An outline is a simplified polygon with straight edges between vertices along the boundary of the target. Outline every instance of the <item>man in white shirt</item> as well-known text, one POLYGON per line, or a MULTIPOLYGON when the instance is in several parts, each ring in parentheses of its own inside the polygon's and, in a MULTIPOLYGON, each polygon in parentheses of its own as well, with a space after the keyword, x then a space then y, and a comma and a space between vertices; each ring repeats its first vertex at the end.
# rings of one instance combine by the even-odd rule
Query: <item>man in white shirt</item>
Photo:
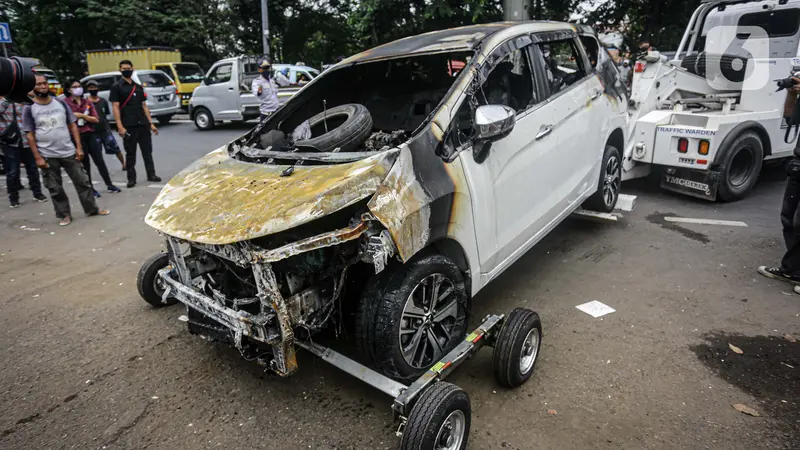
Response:
POLYGON ((284 87, 290 85, 290 81, 286 77, 281 74, 277 74, 273 71, 271 63, 267 59, 263 60, 258 69, 260 76, 254 79, 251 86, 252 92, 259 100, 260 120, 263 121, 273 113, 280 107, 280 102, 278 98, 278 92, 279 86, 284 87))

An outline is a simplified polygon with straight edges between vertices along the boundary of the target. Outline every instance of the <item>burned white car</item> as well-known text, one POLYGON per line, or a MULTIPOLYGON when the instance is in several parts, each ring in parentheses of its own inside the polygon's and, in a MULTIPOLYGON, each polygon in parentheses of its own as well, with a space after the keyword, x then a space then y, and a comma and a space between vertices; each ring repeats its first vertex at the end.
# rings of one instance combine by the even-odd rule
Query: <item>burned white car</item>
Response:
MULTIPOLYGON (((392 379, 406 382, 418 378, 466 339, 472 297, 582 204, 611 212, 618 197, 627 99, 612 64, 592 34, 568 24, 527 22, 479 25, 425 34, 396 41, 351 57, 314 79, 272 116, 243 137, 205 156, 174 177, 158 196, 145 221, 166 236, 168 254, 157 255, 141 269, 139 284, 141 295, 154 306, 182 301, 188 308, 189 330, 231 343, 249 359, 257 359, 281 376, 296 371, 295 345, 326 355, 309 338, 323 331, 355 338, 366 365, 392 379)), ((505 385, 516 385, 530 376, 540 341, 540 326, 533 312, 510 317, 526 325, 513 337, 514 355, 527 363, 498 369, 505 385)))

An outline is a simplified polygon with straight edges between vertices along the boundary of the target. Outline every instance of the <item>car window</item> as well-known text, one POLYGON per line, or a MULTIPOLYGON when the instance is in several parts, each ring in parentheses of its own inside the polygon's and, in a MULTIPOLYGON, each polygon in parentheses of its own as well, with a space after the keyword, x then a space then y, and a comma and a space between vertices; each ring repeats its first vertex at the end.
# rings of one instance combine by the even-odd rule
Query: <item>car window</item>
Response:
MULTIPOLYGON (((464 100, 457 111, 453 121, 454 143, 457 147, 466 143, 472 138, 474 131, 473 121, 475 108, 482 105, 503 105, 508 106, 515 110, 518 114, 523 112, 540 101, 534 88, 534 80, 531 69, 529 54, 530 44, 513 51, 505 56, 497 63, 493 67, 484 82, 477 88, 473 94, 464 100)), ((451 61, 450 66, 455 76, 466 63, 458 65, 451 61)))
POLYGON ((517 113, 521 113, 537 102, 535 96, 531 67, 526 46, 511 52, 495 64, 476 96, 479 104, 484 105, 504 105, 513 108, 517 113))
POLYGON ((211 85, 215 84, 224 83, 230 81, 232 76, 232 63, 226 63, 228 64, 223 64, 214 68, 210 74, 208 75, 206 83, 211 85))
POLYGON ((153 72, 149 73, 139 73, 138 75, 141 83, 143 87, 166 87, 172 84, 171 80, 165 74, 161 72, 153 72))
MULTIPOLYGON (((738 22, 738 27, 743 27, 747 26, 754 27, 759 27, 765 30, 770 38, 792 36, 796 34, 800 25, 800 9, 795 8, 793 9, 785 9, 777 11, 765 11, 747 14, 742 15, 738 22)), ((736 36, 742 39, 746 39, 748 35, 736 36)))
POLYGON ((313 78, 307 71, 301 70, 297 70, 296 73, 296 80, 297 84, 302 85, 306 84, 312 80, 313 78))
POLYGON ((112 85, 114 84, 115 80, 113 76, 103 76, 101 77, 92 78, 89 80, 95 80, 98 84, 98 89, 101 91, 106 91, 110 90, 112 85))
POLYGON ((581 55, 578 51, 574 39, 567 39, 565 40, 553 41, 539 44, 543 61, 542 61, 550 90, 550 95, 552 96, 566 89, 581 79, 588 73, 581 55))
POLYGON ((204 75, 200 67, 194 64, 179 64, 181 63, 173 65, 177 74, 178 78, 181 83, 198 83, 203 81, 204 75))

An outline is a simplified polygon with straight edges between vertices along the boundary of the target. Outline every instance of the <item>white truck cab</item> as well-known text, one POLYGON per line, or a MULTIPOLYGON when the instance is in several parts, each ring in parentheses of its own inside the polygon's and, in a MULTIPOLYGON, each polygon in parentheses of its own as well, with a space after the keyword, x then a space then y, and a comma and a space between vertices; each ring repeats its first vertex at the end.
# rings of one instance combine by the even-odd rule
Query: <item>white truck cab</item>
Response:
MULTIPOLYGON (((257 69, 264 56, 240 56, 225 59, 215 62, 209 70, 200 86, 195 89, 189 104, 189 113, 197 128, 201 130, 208 130, 213 128, 217 122, 228 121, 245 121, 259 117, 259 101, 251 92, 251 85, 254 78, 260 76, 257 69)), ((298 84, 279 89, 279 100, 283 103, 301 88, 298 84)), ((294 71, 289 73, 296 78, 300 72, 294 71)))
POLYGON ((662 170, 661 186, 666 189, 705 199, 735 201, 747 195, 757 180, 763 161, 791 156, 796 143, 795 133, 789 129, 784 118, 784 105, 788 90, 777 91, 775 80, 788 78, 800 65, 797 46, 800 39, 800 0, 733 1, 729 0, 703 1, 693 14, 674 59, 670 61, 656 52, 650 52, 635 63, 629 113, 631 119, 624 159, 623 180, 647 175, 654 166, 662 170))

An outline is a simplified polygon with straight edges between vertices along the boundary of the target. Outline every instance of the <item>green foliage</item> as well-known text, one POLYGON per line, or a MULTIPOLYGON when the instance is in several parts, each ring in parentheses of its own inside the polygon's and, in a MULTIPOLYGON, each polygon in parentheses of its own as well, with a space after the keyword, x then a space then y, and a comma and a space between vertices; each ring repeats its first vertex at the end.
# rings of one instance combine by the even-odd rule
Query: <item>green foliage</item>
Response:
MULTIPOLYGON (((82 51, 92 49, 156 45, 180 48, 185 60, 197 62, 206 68, 217 59, 238 54, 262 54, 260 0, 202 0, 182 1, 144 0, 1 0, 0 19, 11 22, 17 53, 38 58, 65 77, 80 76, 84 69, 82 51)), ((275 62, 303 62, 318 67, 335 59, 406 36, 458 26, 502 20, 502 0, 269 0, 270 46, 275 62)), ((611 27, 626 25, 629 37, 650 36, 654 44, 664 49, 676 45, 691 11, 701 0, 597 0, 602 4, 586 17, 588 23, 611 27)), ((534 20, 567 20, 570 13, 583 3, 579 0, 529 0, 534 20)))

